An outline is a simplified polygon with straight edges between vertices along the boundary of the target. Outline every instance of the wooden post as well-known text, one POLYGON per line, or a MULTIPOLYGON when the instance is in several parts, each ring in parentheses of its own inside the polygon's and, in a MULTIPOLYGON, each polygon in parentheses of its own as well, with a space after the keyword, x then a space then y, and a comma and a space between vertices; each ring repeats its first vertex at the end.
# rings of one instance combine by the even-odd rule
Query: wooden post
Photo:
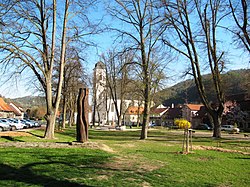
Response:
POLYGON ((189 129, 190 140, 190 144, 191 152, 193 150, 192 143, 192 129, 189 129))
POLYGON ((187 128, 186 131, 186 153, 189 153, 189 132, 187 128))
POLYGON ((88 98, 89 90, 86 88, 80 88, 77 102, 77 113, 78 111, 77 118, 77 124, 76 126, 77 136, 76 138, 77 142, 83 142, 81 143, 88 141, 88 128, 89 124, 88 115, 88 107, 89 109, 88 102, 88 98))
POLYGON ((186 140, 185 142, 186 136, 186 130, 184 128, 184 136, 182 149, 182 153, 184 153, 185 147, 186 140))

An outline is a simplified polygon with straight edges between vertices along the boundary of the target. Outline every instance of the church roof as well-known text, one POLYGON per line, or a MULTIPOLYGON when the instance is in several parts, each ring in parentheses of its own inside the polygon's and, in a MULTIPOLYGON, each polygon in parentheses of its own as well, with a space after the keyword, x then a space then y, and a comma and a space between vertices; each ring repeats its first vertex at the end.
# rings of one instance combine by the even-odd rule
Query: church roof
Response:
POLYGON ((95 69, 105 69, 105 64, 102 62, 100 61, 95 64, 95 69))

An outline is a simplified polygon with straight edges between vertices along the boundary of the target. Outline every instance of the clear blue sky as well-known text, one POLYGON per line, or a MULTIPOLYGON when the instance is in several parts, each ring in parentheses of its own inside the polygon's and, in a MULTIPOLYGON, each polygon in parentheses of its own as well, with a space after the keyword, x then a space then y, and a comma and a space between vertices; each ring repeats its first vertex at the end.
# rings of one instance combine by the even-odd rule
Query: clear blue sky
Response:
MULTIPOLYGON (((98 48, 89 48, 87 51, 88 56, 86 58, 86 62, 84 62, 84 66, 86 67, 89 74, 91 75, 95 63, 100 60, 99 56, 107 51, 112 48, 113 40, 112 35, 114 34, 108 33, 104 33, 99 35, 92 38, 98 45, 98 48)), ((249 60, 249 55, 243 54, 241 49, 237 49, 234 45, 230 45, 231 41, 231 37, 229 34, 221 33, 226 42, 219 44, 222 45, 224 50, 228 52, 228 56, 227 59, 231 62, 227 66, 227 70, 246 68, 250 68, 249 60)), ((27 77, 24 75, 14 81, 10 81, 4 84, 2 79, 0 79, 0 94, 8 98, 14 98, 32 95, 34 95, 33 91, 27 83, 27 77)), ((183 65, 183 62, 173 62, 176 64, 169 64, 169 69, 168 74, 174 77, 173 79, 169 79, 166 83, 166 87, 174 84, 178 82, 184 80, 179 78, 180 72, 183 72, 184 68, 187 67, 187 64, 183 65)), ((99 6, 91 15, 91 19, 101 18, 105 13, 102 6, 99 6)), ((112 19, 108 18, 105 19, 106 23, 114 24, 118 26, 118 23, 112 19)))

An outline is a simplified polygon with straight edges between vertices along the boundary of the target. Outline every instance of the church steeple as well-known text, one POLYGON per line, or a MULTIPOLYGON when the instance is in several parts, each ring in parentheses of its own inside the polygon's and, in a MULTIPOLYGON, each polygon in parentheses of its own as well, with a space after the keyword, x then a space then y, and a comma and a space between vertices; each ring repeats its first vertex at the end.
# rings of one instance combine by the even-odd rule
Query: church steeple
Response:
POLYGON ((93 84, 94 92, 96 100, 100 100, 102 96, 101 97, 101 93, 103 96, 104 90, 105 92, 106 82, 106 73, 105 64, 102 62, 100 61, 95 64, 93 79, 93 84))

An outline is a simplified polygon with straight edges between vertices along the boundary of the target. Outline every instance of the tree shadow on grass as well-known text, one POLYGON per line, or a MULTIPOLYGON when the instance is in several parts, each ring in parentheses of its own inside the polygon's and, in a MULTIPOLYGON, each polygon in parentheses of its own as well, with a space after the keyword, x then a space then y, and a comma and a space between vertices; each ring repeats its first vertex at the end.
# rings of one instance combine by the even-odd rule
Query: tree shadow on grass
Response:
POLYGON ((60 164, 64 164, 66 163, 58 162, 47 162, 45 163, 36 163, 28 164, 20 168, 16 168, 5 164, 0 164, 0 180, 8 180, 25 183, 28 185, 39 185, 49 187, 53 187, 57 186, 64 187, 88 187, 88 185, 81 184, 74 182, 66 180, 57 179, 49 176, 38 175, 32 172, 31 167, 42 164, 42 165, 49 164, 56 164, 56 163, 60 164))
POLYGON ((0 137, 10 141, 19 142, 24 142, 24 141, 16 139, 16 138, 9 136, 2 136, 0 137))
POLYGON ((44 136, 38 135, 32 132, 28 131, 27 133, 31 134, 33 136, 40 138, 44 138, 44 136))

